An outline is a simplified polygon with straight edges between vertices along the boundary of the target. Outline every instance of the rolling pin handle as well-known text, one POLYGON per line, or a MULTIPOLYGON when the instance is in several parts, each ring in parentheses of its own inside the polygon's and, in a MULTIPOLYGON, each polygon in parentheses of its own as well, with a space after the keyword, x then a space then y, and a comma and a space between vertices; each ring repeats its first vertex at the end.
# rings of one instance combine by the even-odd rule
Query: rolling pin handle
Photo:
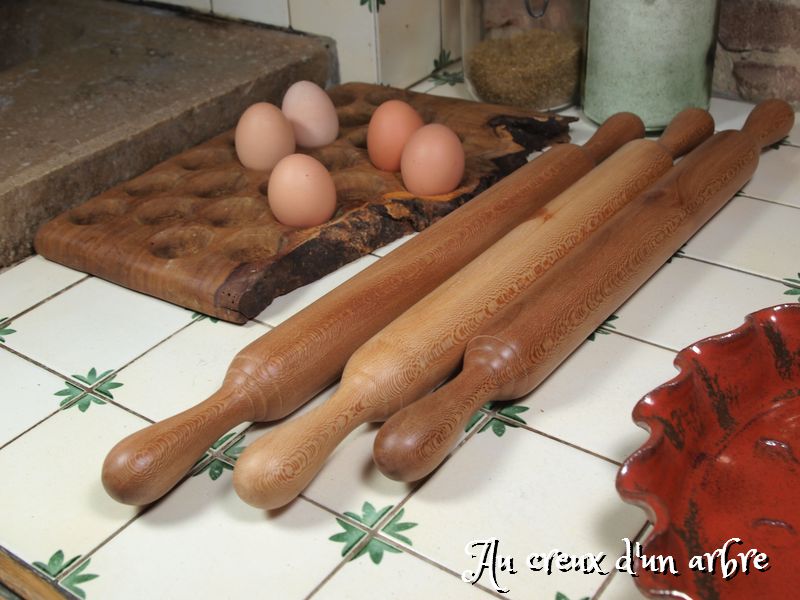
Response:
POLYGON ((588 152, 595 164, 599 164, 627 142, 644 137, 645 131, 644 125, 641 119, 633 113, 621 112, 613 115, 606 120, 583 146, 584 151, 588 152))
POLYGON ((687 108, 676 115, 668 125, 658 140, 658 144, 664 148, 675 159, 688 153, 707 139, 714 133, 714 121, 708 111, 698 108, 687 108))
POLYGON ((789 134, 794 124, 795 115, 791 106, 786 101, 775 99, 770 99, 761 102, 752 110, 747 119, 742 130, 754 138, 762 149, 777 143, 789 134))
POLYGON ((470 418, 486 403, 500 398, 500 392, 490 384, 496 370, 487 364, 468 365, 465 357, 465 367, 457 376, 434 392, 397 412, 387 420, 378 432, 373 444, 373 459, 377 467, 385 476, 398 481, 413 482, 424 478, 435 470, 457 444, 470 418))
POLYGON ((233 487, 240 499, 254 507, 269 510, 280 508, 294 500, 310 483, 339 444, 359 425, 370 420, 369 415, 350 414, 348 418, 343 418, 342 404, 346 399, 341 387, 338 395, 307 413, 293 418, 270 431, 247 447, 237 460, 233 475, 233 487))
POLYGON ((102 470, 102 483, 109 496, 122 503, 139 506, 149 504, 166 494, 192 467, 208 448, 230 429, 241 423, 252 419, 252 405, 223 388, 199 405, 129 435, 114 446, 105 459, 102 470))

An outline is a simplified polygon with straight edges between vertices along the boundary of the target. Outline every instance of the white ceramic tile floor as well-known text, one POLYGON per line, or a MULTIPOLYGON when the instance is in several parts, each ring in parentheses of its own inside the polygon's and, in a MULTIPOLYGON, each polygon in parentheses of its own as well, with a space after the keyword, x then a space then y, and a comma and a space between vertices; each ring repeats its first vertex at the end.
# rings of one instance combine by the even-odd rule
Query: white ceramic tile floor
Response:
POLYGON ((489 600, 492 596, 476 587, 466 586, 457 576, 418 559, 404 552, 397 554, 385 552, 384 559, 391 564, 391 572, 387 573, 385 569, 378 569, 369 561, 361 559, 346 563, 313 597, 313 600, 375 600, 376 590, 380 590, 380 598, 387 600, 407 600, 413 598, 421 598, 420 582, 425 581, 429 589, 436 589, 436 600, 489 600))
POLYGON ((783 294, 786 288, 781 283, 686 258, 675 258, 658 272, 617 311, 618 320, 614 321, 617 331, 677 351, 703 338, 732 330, 744 323, 744 316, 759 309, 783 303, 791 299, 783 294))
POLYGON ((595 334, 595 341, 587 341, 535 390, 516 404, 531 407, 528 412, 520 414, 531 428, 571 443, 620 463, 647 440, 647 433, 632 422, 631 415, 635 403, 650 390, 677 374, 671 363, 675 356, 672 352, 615 334, 595 334), (581 373, 581 377, 575 377, 575 373, 581 373))
POLYGON ((51 555, 60 549, 69 557, 86 554, 136 515, 136 508, 119 504, 106 495, 100 481, 101 466, 106 453, 120 439, 148 423, 118 407, 108 404, 93 404, 83 413, 74 405, 59 412, 0 450, 0 469, 4 474, 2 509, 0 513, 0 544, 28 562, 40 561, 46 563, 51 555))
MULTIPOLYGON (((139 597, 142 584, 170 599, 205 597, 260 597, 266 589, 280 590, 281 597, 361 598, 377 589, 385 597, 492 597, 489 593, 460 582, 459 573, 476 565, 463 551, 469 540, 499 537, 503 553, 517 556, 517 575, 500 574, 500 581, 512 589, 508 596, 547 600, 591 597, 605 584, 600 600, 640 599, 627 576, 535 575, 524 565, 526 554, 559 548, 574 553, 622 551, 621 538, 636 535, 645 519, 643 512, 620 501, 614 488, 616 464, 646 436, 630 419, 631 406, 649 389, 673 376, 672 352, 702 337, 736 328, 751 310, 796 299, 782 281, 800 271, 796 241, 791 234, 799 216, 798 147, 767 151, 748 192, 764 201, 739 197, 684 248, 688 258, 676 258, 652 278, 618 313, 614 331, 586 343, 521 405, 527 426, 513 427, 495 413, 482 413, 482 425, 499 418, 506 426, 471 430, 469 438, 432 477, 414 486, 388 481, 369 462, 375 426, 360 427, 334 454, 302 497, 283 510, 264 513, 241 504, 230 489, 235 451, 275 425, 257 424, 213 452, 198 475, 187 479, 163 500, 144 512, 114 503, 102 492, 99 468, 110 446, 146 423, 124 407, 158 420, 206 397, 216 386, 236 351, 268 327, 256 323, 243 328, 207 320, 192 322, 191 312, 71 271, 35 257, 0 274, 0 317, 20 316, 12 321, 0 359, 7 392, 0 406, 0 438, 15 439, 0 450, 0 467, 6 475, 0 524, 0 545, 29 563, 49 560, 60 549, 67 560, 81 556, 56 578, 67 588, 84 574, 98 575, 78 585, 88 599, 139 597), (85 375, 91 369, 116 369, 114 403, 91 403, 86 396, 57 413, 64 376, 85 375), (212 474, 213 460, 227 464, 212 474)), ((276 302, 258 320, 275 326, 403 242, 398 242, 276 302)), ((719 127, 739 126, 750 105, 716 100, 711 105, 719 127)), ((433 93, 469 97, 466 88, 426 80, 417 87, 433 93)), ((596 127, 582 119, 572 127, 573 140, 582 144, 596 127)), ((375 66, 374 47, 364 43, 362 59, 375 66)), ((316 3, 291 0, 292 7, 311 12, 316 3)), ((299 411, 307 411, 330 395, 329 389, 299 411)), ((375 19, 364 6, 353 6, 372 25, 375 19)))
MULTIPOLYGON (((508 428, 501 438, 490 430, 473 435, 405 505, 404 520, 419 523, 413 530, 413 549, 458 573, 474 569, 478 562, 466 555, 465 548, 472 540, 498 539, 500 554, 514 557, 518 574, 498 577, 499 586, 511 589, 508 598, 554 598, 559 591, 571 598, 591 596, 602 583, 603 577, 597 574, 561 573, 554 577, 527 570, 525 560, 532 553, 546 553, 556 548, 571 554, 604 553, 615 556, 622 552, 622 538, 636 536, 646 519, 640 510, 620 502, 614 487, 615 465, 521 428, 508 428), (580 473, 580 477, 564 477, 565 473, 580 473)), ((489 582, 482 578, 480 582, 490 587, 489 582)))
POLYGON ((64 387, 62 380, 51 373, 10 352, 0 349, 0 371, 3 375, 6 392, 0 396, 0 446, 4 445, 16 436, 43 419, 58 409, 60 397, 53 395, 64 387))
POLYGON ((781 203, 800 208, 800 147, 781 145, 762 154, 758 169, 749 183, 743 188, 742 193, 749 196, 781 203))
POLYGON ((117 402, 154 421, 159 421, 191 407, 200 399, 208 397, 221 386, 227 369, 235 354, 248 344, 269 331, 268 327, 256 322, 250 322, 243 326, 203 318, 177 333, 120 371, 114 380, 124 384, 114 391, 114 398, 117 402))
POLYGON ((743 196, 736 196, 682 249, 686 255, 729 267, 780 280, 795 276, 800 267, 800 235, 800 209, 763 201, 743 196))
POLYGON ((34 256, 0 273, 0 287, 2 294, 0 301, 0 318, 11 318, 41 301, 86 277, 84 274, 49 261, 39 256, 34 256))
POLYGON ((326 539, 338 530, 334 516, 301 498, 286 509, 269 513, 249 507, 240 501, 233 491, 230 471, 215 480, 205 477, 190 478, 174 493, 140 518, 91 557, 90 571, 100 577, 84 585, 89 598, 141 599, 143 582, 161 598, 260 598, 269 593, 286 600, 305 598, 340 561, 339 546, 326 539), (154 565, 171 565, 157 570, 154 565))
POLYGON ((64 375, 84 374, 93 366, 100 371, 120 368, 190 322, 192 312, 96 278, 89 278, 13 321, 15 333, 7 339, 7 346, 52 368, 64 375))

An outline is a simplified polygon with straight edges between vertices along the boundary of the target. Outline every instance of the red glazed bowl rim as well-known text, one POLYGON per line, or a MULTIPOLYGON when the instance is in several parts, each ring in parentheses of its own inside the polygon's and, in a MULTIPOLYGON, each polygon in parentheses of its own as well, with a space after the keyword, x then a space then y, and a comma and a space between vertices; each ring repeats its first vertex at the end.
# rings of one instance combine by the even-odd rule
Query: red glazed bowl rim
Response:
MULTIPOLYGON (((617 490, 623 500, 644 509, 653 527, 641 544, 645 548, 667 532, 670 522, 670 512, 667 500, 657 492, 637 485, 637 469, 653 458, 669 434, 665 424, 666 418, 659 418, 658 409, 675 398, 674 390, 687 384, 695 371, 694 364, 698 357, 723 344, 759 332, 761 324, 767 321, 775 322, 775 315, 783 311, 800 311, 800 303, 785 303, 756 311, 747 315, 743 324, 732 331, 707 337, 688 346, 677 353, 673 363, 679 372, 671 379, 655 388, 639 400, 635 406, 632 415, 634 422, 649 432, 648 440, 625 460, 618 472, 616 482, 617 490)), ((636 577, 636 583, 640 590, 651 597, 692 599, 687 593, 681 590, 685 585, 680 579, 674 581, 673 589, 645 587, 645 581, 649 578, 636 577)), ((690 394, 685 398, 690 405, 698 400, 698 394, 690 394)))

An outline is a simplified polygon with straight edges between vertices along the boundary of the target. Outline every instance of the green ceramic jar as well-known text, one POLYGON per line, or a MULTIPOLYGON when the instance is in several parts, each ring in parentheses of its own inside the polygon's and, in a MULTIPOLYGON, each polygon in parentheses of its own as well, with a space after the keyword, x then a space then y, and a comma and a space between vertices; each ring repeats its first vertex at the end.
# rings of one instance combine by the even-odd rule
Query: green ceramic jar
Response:
POLYGON ((629 111, 640 116, 650 131, 663 129, 677 112, 691 106, 708 109, 718 20, 718 0, 590 0, 586 63, 583 97, 584 113, 599 124, 616 112, 629 111))

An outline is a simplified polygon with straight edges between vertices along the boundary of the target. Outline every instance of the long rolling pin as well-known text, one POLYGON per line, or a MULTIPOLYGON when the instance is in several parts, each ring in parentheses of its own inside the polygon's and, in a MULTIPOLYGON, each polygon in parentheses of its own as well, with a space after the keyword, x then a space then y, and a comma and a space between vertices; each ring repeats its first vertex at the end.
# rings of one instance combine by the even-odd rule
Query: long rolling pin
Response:
POLYGON ((713 133, 713 121, 706 111, 688 108, 675 118, 658 142, 640 139, 629 142, 607 160, 545 206, 533 218, 521 224, 369 340, 351 356, 345 368, 339 388, 328 401, 304 415, 279 426, 249 446, 237 461, 233 479, 235 491, 249 504, 263 508, 275 508, 287 504, 305 488, 337 445, 356 427, 364 422, 381 420, 427 393, 456 367, 467 342, 487 320, 591 234, 602 223, 670 168, 674 158, 692 149, 713 133))
POLYGON ((599 164, 626 142, 645 135, 641 119, 627 112, 611 116, 585 145, 560 144, 531 161, 356 276, 243 349, 234 357, 219 391, 196 406, 126 437, 111 450, 103 465, 102 480, 106 491, 120 502, 137 505, 148 504, 165 494, 184 476, 200 456, 225 432, 242 422, 276 420, 290 413, 337 379, 350 355, 374 334, 518 224, 599 164))
POLYGON ((787 103, 774 100, 760 103, 749 116, 742 131, 727 131, 717 134, 680 161, 673 169, 601 227, 588 242, 535 284, 495 322, 467 345, 460 374, 435 392, 394 414, 380 429, 374 441, 373 457, 381 472, 394 479, 413 482, 430 474, 455 446, 470 417, 487 401, 518 399, 533 390, 617 308, 659 268, 750 179, 758 164, 760 151, 789 134, 795 115, 787 103))

